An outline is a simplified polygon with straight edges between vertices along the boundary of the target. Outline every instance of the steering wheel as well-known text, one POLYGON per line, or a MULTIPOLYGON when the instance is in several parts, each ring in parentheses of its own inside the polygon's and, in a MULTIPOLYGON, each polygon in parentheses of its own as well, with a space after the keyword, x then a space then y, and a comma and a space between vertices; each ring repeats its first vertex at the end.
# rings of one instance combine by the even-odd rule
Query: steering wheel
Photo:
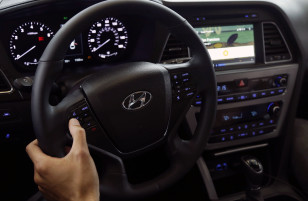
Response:
POLYGON ((57 157, 65 156, 64 147, 71 139, 68 133, 68 120, 72 117, 78 117, 87 132, 87 139, 91 153, 98 156, 95 161, 100 179, 100 187, 101 197, 105 199, 138 199, 159 192, 174 183, 191 169, 206 146, 210 131, 216 112, 216 84, 213 66, 205 46, 192 27, 185 19, 170 9, 160 4, 146 0, 111 0, 96 4, 82 11, 69 20, 55 35, 43 53, 38 66, 32 91, 32 116, 34 129, 41 148, 46 154, 57 157), (63 60, 70 42, 93 22, 101 20, 105 16, 112 16, 117 13, 130 14, 151 18, 167 28, 171 34, 188 45, 192 53, 192 58, 188 63, 167 65, 144 62, 129 62, 102 68, 98 71, 86 77, 74 87, 70 91, 58 105, 52 105, 48 102, 52 86, 63 67, 63 60), (162 173, 154 179, 138 184, 129 184, 123 161, 123 158, 146 152, 151 149, 155 149, 158 145, 163 146, 170 162, 169 167, 162 173), (191 140, 185 140, 180 138, 177 131, 193 101, 198 93, 203 97, 198 123, 191 140))

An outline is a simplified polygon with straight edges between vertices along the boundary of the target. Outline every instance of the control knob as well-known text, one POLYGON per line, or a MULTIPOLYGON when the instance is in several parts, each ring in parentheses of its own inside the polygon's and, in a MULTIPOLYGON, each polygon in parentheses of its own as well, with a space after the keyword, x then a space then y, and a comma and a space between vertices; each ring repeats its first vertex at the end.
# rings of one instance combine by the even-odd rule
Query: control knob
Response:
POLYGON ((277 87, 285 86, 287 83, 287 78, 285 77, 279 76, 275 79, 275 83, 277 87))
POLYGON ((269 114, 274 115, 278 115, 280 111, 281 107, 279 103, 272 103, 274 102, 271 103, 268 105, 268 109, 267 110, 269 114))

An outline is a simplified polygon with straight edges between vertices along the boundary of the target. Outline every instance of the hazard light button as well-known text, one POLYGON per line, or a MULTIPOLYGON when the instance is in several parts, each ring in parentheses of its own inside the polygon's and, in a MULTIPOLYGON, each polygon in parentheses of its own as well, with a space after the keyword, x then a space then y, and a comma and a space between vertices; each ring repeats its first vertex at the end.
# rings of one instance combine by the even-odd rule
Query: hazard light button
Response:
POLYGON ((239 79, 241 80, 236 80, 235 83, 237 87, 246 87, 248 83, 248 79, 239 79))

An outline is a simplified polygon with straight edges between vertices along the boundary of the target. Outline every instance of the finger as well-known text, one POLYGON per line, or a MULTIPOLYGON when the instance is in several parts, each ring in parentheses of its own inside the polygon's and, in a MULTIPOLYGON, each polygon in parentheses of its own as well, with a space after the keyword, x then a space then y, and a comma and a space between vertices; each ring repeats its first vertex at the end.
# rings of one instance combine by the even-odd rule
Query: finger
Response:
POLYGON ((73 142, 72 146, 71 151, 74 150, 82 149, 86 148, 88 151, 88 147, 87 144, 85 131, 80 125, 79 121, 76 119, 71 119, 69 122, 69 129, 71 134, 73 138, 73 142))
POLYGON ((43 152, 40 148, 38 144, 38 140, 35 140, 33 141, 29 144, 27 145, 26 150, 27 153, 34 164, 36 164, 41 161, 46 159, 50 157, 49 156, 43 153, 43 152))

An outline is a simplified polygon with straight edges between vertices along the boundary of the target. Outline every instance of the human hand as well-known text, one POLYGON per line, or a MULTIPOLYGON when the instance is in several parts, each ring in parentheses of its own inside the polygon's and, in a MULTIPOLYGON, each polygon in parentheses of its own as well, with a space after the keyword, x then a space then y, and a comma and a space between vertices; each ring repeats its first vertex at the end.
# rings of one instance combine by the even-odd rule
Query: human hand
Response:
POLYGON ((57 158, 49 156, 43 153, 38 144, 38 140, 35 140, 29 144, 26 148, 27 153, 34 164, 34 180, 39 189, 47 200, 66 201, 99 201, 99 181, 97 171, 93 160, 89 152, 87 144, 85 132, 76 119, 71 119, 69 122, 69 129, 73 139, 73 144, 68 154, 63 158, 57 158))

